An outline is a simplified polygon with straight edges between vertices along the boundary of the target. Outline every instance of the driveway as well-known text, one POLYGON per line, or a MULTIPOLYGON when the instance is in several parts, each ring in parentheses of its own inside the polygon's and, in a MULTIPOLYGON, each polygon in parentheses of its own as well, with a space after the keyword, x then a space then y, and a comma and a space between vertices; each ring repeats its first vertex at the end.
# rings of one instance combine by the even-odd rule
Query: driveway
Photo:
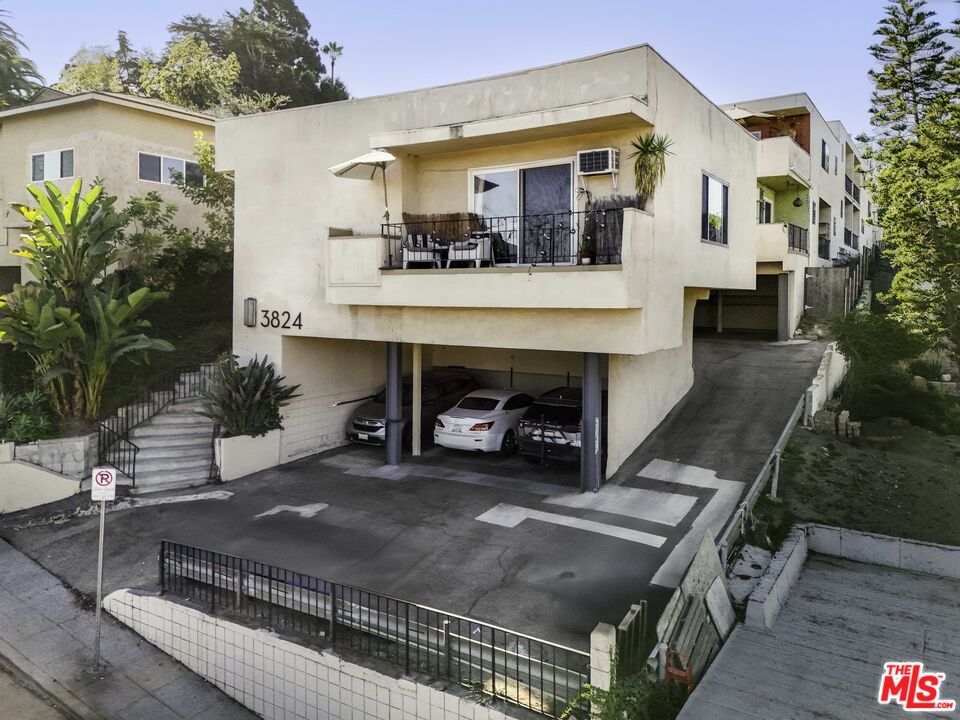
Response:
MULTIPOLYGON (((589 634, 598 621, 618 623, 631 604, 646 598, 656 617, 705 531, 722 525, 761 466, 800 395, 815 372, 823 346, 816 343, 787 346, 753 341, 699 340, 696 346, 697 382, 685 400, 598 495, 579 495, 575 468, 529 466, 519 461, 456 453, 439 448, 397 467, 382 466, 382 451, 363 447, 343 448, 265 471, 216 488, 196 489, 193 501, 118 510, 108 515, 105 578, 106 589, 156 584, 158 542, 163 538, 246 557, 440 608, 577 648, 588 649, 589 634)), ((94 591, 97 522, 93 517, 29 526, 25 515, 0 522, 2 536, 73 586, 87 593, 94 591)))

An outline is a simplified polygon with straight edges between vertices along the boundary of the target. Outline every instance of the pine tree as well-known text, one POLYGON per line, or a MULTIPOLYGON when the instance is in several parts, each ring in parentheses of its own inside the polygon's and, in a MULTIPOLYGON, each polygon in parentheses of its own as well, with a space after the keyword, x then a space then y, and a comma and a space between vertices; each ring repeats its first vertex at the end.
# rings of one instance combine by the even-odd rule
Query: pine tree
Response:
POLYGON ((885 8, 886 12, 874 34, 882 39, 868 48, 880 67, 869 71, 875 85, 871 100, 871 123, 878 131, 881 138, 910 136, 922 120, 926 111, 946 90, 945 70, 947 61, 948 46, 944 39, 945 32, 936 20, 934 13, 925 10, 926 0, 896 0, 885 8))

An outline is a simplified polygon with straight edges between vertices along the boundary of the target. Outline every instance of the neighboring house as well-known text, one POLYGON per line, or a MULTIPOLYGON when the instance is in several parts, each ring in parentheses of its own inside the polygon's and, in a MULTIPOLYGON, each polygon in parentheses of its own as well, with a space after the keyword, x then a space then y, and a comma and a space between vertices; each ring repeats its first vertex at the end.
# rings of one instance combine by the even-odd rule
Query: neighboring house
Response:
POLYGON ((80 176, 87 185, 98 178, 103 181, 108 192, 118 197, 117 208, 121 210, 129 198, 156 191, 167 201, 178 205, 177 224, 184 227, 196 227, 202 224, 202 209, 190 203, 179 189, 171 184, 171 171, 183 172, 188 181, 201 179, 194 158, 195 131, 202 132, 207 140, 214 140, 214 118, 158 101, 133 96, 96 92, 70 95, 45 87, 26 105, 0 111, 0 293, 9 291, 14 283, 29 280, 19 263, 21 259, 7 252, 16 247, 25 224, 21 216, 9 206, 14 202, 32 203, 32 199, 25 188, 29 184, 49 180, 66 190, 80 176))
MULTIPOLYGON (((862 180, 865 163, 854 140, 839 121, 827 122, 805 92, 736 103, 722 107, 758 140, 756 197, 757 249, 757 291, 749 293, 714 294, 709 304, 723 306, 720 316, 723 330, 777 330, 781 339, 792 337, 804 312, 805 268, 832 266, 835 262, 847 262, 879 241, 879 229, 870 223, 875 209, 862 180)), ((705 313, 704 318, 713 318, 715 313, 705 313)))
MULTIPOLYGON (((217 130, 217 168, 234 173, 236 184, 235 303, 234 351, 244 360, 267 354, 303 395, 285 410, 279 461, 283 462, 344 444, 349 419, 360 401, 385 386, 399 394, 402 375, 440 367, 466 368, 485 386, 514 387, 534 394, 567 383, 584 387, 582 488, 599 486, 596 429, 605 423, 609 478, 692 386, 693 310, 714 289, 753 290, 756 280, 756 173, 758 142, 646 45, 550 66, 419 91, 312 106, 220 121, 217 130), (645 209, 599 214, 587 212, 587 201, 635 191, 630 141, 648 131, 667 134, 673 142, 664 180, 645 209), (397 158, 387 166, 385 188, 378 173, 366 181, 335 177, 328 168, 381 147, 397 158), (385 191, 392 224, 382 225, 385 191), (577 264, 581 243, 593 264, 577 264), (608 390, 603 419, 601 388, 608 390)), ((395 448, 388 448, 387 462, 399 462, 395 448)))

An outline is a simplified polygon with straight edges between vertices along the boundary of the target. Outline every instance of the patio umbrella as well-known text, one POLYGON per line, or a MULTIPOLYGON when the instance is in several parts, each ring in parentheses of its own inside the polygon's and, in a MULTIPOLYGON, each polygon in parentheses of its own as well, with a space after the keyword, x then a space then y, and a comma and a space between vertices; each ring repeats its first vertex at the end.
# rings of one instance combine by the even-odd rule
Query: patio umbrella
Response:
POLYGON ((766 118, 772 118, 777 116, 759 111, 752 111, 742 107, 735 105, 725 111, 728 116, 735 120, 741 120, 749 117, 766 118))
POLYGON ((389 223, 389 213, 387 197, 387 186, 385 176, 386 166, 396 160, 395 156, 381 148, 364 154, 358 157, 330 167, 329 171, 337 177, 364 180, 374 180, 379 170, 383 183, 385 208, 384 219, 389 223))

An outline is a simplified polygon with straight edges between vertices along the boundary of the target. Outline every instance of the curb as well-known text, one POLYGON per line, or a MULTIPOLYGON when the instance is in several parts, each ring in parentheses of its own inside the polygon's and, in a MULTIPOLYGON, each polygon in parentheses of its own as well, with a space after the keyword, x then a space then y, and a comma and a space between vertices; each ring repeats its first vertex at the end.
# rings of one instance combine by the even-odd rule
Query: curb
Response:
POLYGON ((43 699, 51 702, 71 720, 109 720, 88 706, 65 687, 38 667, 8 643, 0 637, 0 662, 16 677, 43 699))

